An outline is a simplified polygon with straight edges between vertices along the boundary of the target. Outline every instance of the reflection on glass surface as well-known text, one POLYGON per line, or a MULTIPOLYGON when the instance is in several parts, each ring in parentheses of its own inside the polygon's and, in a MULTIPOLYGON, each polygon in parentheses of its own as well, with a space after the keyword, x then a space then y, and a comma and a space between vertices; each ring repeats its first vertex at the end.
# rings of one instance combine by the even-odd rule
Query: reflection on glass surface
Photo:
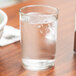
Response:
POLYGON ((20 71, 21 71, 23 72, 18 75, 21 76, 55 76, 54 68, 46 70, 40 71, 35 71, 27 70, 23 70, 23 69, 22 67, 20 71))

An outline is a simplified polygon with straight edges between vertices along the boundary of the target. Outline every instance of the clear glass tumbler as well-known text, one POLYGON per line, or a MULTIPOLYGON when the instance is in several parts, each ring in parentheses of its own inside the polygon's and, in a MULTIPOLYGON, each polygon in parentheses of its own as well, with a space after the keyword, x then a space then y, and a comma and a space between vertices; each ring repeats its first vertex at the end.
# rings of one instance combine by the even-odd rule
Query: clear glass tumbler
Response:
POLYGON ((23 66, 25 69, 36 70, 40 70, 47 69, 54 66, 56 49, 57 32, 58 14, 58 9, 54 7, 43 5, 31 5, 23 7, 20 10, 20 22, 21 36, 21 40, 22 56, 22 60, 23 66))

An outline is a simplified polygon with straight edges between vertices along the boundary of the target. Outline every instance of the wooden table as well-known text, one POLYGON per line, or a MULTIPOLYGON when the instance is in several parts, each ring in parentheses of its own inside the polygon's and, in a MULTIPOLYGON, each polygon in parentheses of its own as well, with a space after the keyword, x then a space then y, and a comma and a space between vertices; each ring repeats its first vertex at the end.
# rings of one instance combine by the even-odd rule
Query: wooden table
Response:
POLYGON ((18 16, 19 8, 21 8, 23 6, 33 4, 44 4, 54 6, 58 8, 59 8, 59 17, 58 30, 58 34, 57 47, 55 68, 49 69, 50 70, 40 71, 32 71, 24 70, 21 63, 21 53, 20 42, 17 42, 13 44, 3 47, 0 47, 0 76, 76 76, 76 56, 73 52, 74 36, 74 20, 75 10, 74 6, 75 0, 27 0, 27 1, 10 7, 2 9, 7 13, 8 17, 8 22, 7 24, 12 26, 16 28, 19 28, 19 20, 18 16))

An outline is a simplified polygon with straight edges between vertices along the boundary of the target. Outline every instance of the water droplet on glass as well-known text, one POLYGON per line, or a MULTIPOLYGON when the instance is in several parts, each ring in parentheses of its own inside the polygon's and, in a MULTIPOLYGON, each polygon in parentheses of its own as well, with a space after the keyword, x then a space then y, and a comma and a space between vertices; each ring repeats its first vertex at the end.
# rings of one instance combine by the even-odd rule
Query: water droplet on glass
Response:
POLYGON ((41 28, 41 25, 38 25, 37 28, 41 28))
POLYGON ((40 31, 41 35, 43 32, 41 29, 40 31))

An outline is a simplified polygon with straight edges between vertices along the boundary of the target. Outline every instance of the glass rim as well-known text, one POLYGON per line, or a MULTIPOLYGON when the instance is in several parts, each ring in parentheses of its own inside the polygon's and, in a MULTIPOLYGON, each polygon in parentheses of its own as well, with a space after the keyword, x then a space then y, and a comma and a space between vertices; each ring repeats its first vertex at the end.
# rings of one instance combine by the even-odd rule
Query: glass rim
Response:
MULTIPOLYGON (((50 14, 51 13, 42 15, 44 16, 50 16, 56 14, 54 15, 58 15, 59 11, 58 8, 52 6, 46 5, 29 5, 25 6, 21 8, 20 7, 19 13, 21 13, 27 16, 31 16, 27 14, 22 12, 23 9, 31 7, 44 7, 52 9, 56 11, 56 13, 50 14)), ((41 16, 41 15, 37 15, 40 16, 41 16)))

